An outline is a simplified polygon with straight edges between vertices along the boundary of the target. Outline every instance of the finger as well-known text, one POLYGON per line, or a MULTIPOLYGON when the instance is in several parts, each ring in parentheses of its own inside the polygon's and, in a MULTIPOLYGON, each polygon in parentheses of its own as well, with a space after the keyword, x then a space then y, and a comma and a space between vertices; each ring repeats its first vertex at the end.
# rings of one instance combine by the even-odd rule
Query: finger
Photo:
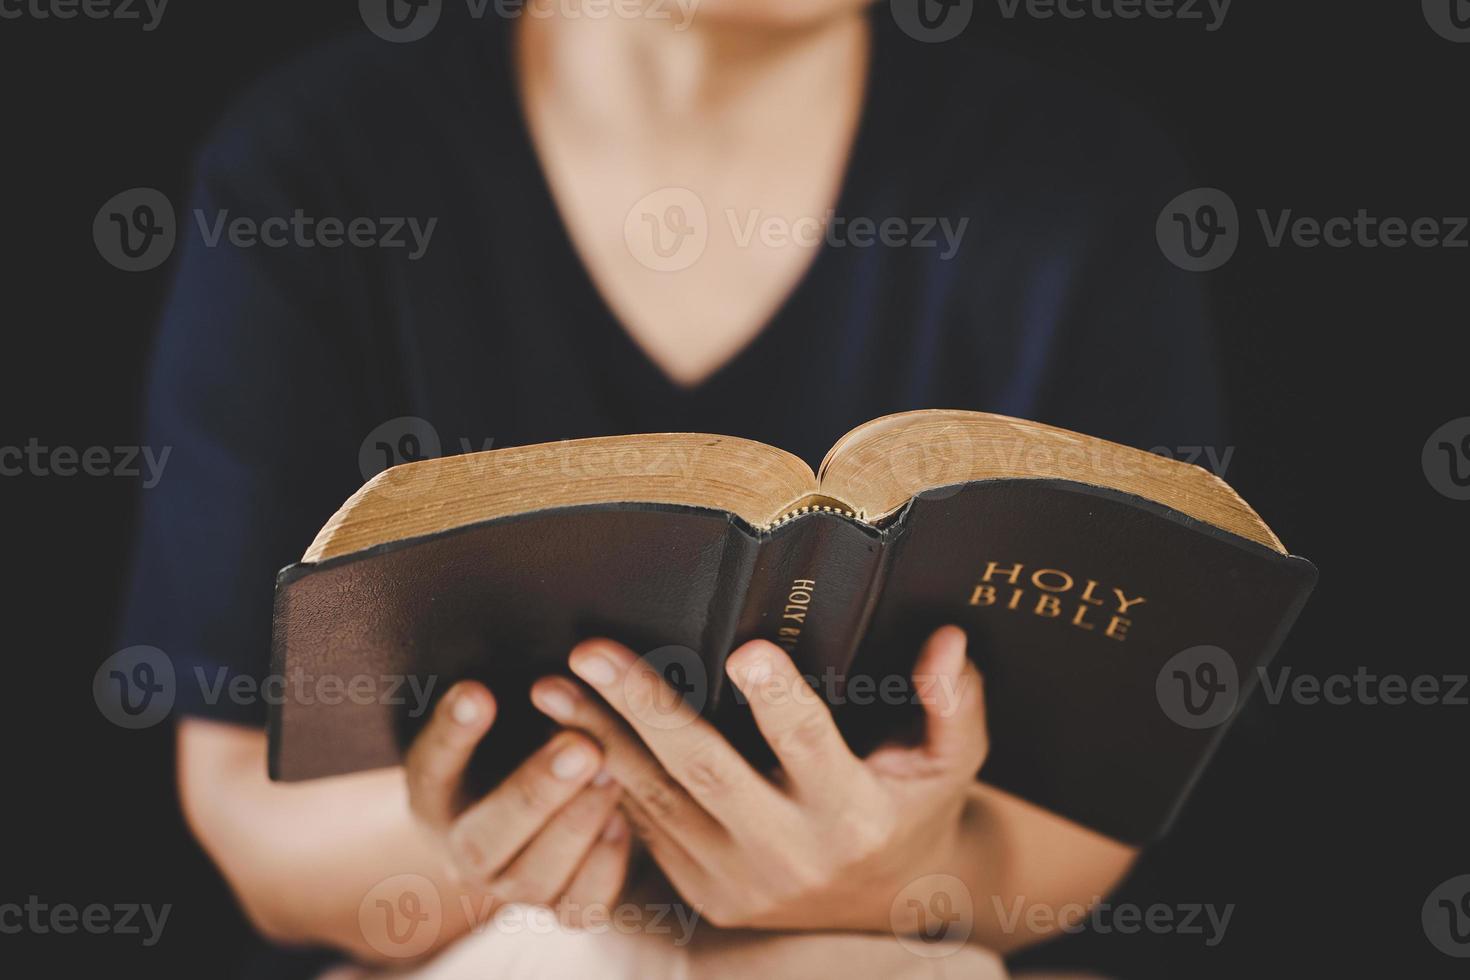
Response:
MULTIPOLYGON (((685 896, 711 894, 714 874, 675 836, 657 822, 641 804, 625 795, 623 799, 622 810, 632 832, 676 891, 685 896)), ((713 858, 712 854, 705 854, 705 858, 713 858)))
POLYGON ((411 807, 416 815, 430 825, 440 828, 448 827, 462 806, 461 792, 464 773, 474 749, 493 723, 498 708, 490 690, 478 682, 466 681, 454 685, 438 703, 428 723, 414 740, 405 756, 405 770, 411 807))
POLYGON ((590 697, 574 682, 559 676, 539 679, 531 688, 532 704, 565 727, 582 731, 593 737, 603 748, 605 769, 646 812, 649 818, 687 842, 696 852, 724 844, 729 836, 725 829, 691 797, 689 793, 670 776, 648 749, 618 717, 600 701, 590 697))
POLYGON ((727 672, 749 703, 758 728, 780 762, 789 785, 804 801, 840 806, 863 769, 839 731, 828 707, 801 675, 788 655, 769 641, 755 640, 741 646, 727 659, 727 672))
POLYGON ((918 747, 885 747, 869 757, 868 765, 888 775, 916 777, 947 773, 966 780, 973 778, 987 756, 989 743, 985 712, 983 679, 966 652, 967 641, 964 631, 953 625, 937 629, 926 642, 913 671, 913 683, 924 713, 924 735, 918 747))
POLYGON ((607 640, 588 640, 574 648, 569 659, 571 670, 594 688, 629 725, 663 767, 703 808, 729 829, 753 830, 773 807, 788 802, 763 777, 756 773, 731 745, 672 690, 657 671, 625 647, 607 640))
POLYGON ((449 829, 449 848, 457 871, 468 882, 483 884, 492 881, 507 864, 554 815, 593 778, 601 761, 601 751, 590 739, 578 733, 564 732, 557 734, 490 793, 464 811, 449 829))
POLYGON ((615 809, 622 790, 607 777, 599 773, 591 785, 579 792, 550 819, 490 885, 490 893, 502 901, 549 904, 562 894, 588 855, 611 814, 615 809))
POLYGON ((615 806, 605 821, 596 840, 565 889, 564 904, 567 913, 563 918, 567 925, 580 926, 587 914, 605 915, 617 901, 622 892, 628 870, 632 836, 628 822, 621 810, 615 806))

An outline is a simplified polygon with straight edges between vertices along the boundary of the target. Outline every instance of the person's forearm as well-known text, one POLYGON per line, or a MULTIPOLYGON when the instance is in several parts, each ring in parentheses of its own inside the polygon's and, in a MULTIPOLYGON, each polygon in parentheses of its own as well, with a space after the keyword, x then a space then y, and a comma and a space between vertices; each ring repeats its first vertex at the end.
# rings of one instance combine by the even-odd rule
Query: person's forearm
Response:
POLYGON ((951 858, 937 872, 959 878, 969 895, 952 897, 966 899, 973 910, 973 940, 1002 954, 1035 943, 1079 922, 1084 912, 1119 884, 1137 853, 1135 849, 1086 829, 993 788, 977 783, 967 796, 951 858))
MULTIPOLYGON (((450 880, 445 860, 409 814, 401 772, 387 770, 293 785, 270 783, 265 773, 265 736, 258 731, 188 720, 181 724, 179 748, 185 810, 195 833, 222 870, 255 926, 276 942, 331 945, 367 962, 400 961, 395 952, 425 955, 463 934, 482 917, 482 897, 469 894, 450 880), (438 927, 438 935, 428 948, 422 948, 422 932, 396 945, 383 930, 390 910, 373 905, 359 915, 375 886, 398 875, 416 875, 430 882, 443 913, 423 928, 438 927)), ((389 887, 378 897, 395 904, 403 892, 389 887)), ((425 893, 417 899, 422 910, 432 898, 425 893)))

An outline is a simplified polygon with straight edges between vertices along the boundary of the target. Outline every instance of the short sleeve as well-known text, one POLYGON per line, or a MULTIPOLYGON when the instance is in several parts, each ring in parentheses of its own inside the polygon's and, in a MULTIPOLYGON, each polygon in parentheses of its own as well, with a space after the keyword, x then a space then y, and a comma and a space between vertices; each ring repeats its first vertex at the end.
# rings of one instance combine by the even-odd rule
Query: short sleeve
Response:
POLYGON ((212 234, 222 216, 287 214, 311 197, 309 182, 288 180, 244 132, 225 130, 200 157, 187 210, 179 211, 179 255, 151 356, 144 427, 145 445, 166 458, 156 483, 141 491, 140 515, 121 628, 121 645, 147 645, 163 650, 174 668, 176 712, 254 724, 263 723, 266 708, 258 687, 268 669, 274 580, 278 569, 298 559, 317 530, 361 481, 356 465, 352 344, 340 295, 341 258, 299 248, 240 247, 212 234))

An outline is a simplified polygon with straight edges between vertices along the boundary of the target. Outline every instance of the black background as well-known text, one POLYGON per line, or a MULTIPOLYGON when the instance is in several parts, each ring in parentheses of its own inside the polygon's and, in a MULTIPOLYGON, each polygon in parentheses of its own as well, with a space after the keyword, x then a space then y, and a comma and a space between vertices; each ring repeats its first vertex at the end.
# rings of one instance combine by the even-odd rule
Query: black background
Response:
MULTIPOLYGON (((1470 44, 1452 44, 1430 31, 1417 4, 1236 2, 1216 33, 1197 22, 1004 19, 995 3, 979 3, 971 28, 1125 94, 1156 117, 1186 153, 1202 180, 1232 195, 1246 229, 1234 259, 1208 275, 1221 323, 1235 453, 1227 476, 1292 548, 1319 564, 1322 583, 1281 657, 1298 673, 1465 673, 1468 504, 1436 494, 1421 471, 1420 448, 1439 424, 1470 413, 1464 292, 1470 249, 1268 248, 1254 209, 1324 218, 1357 212, 1408 218, 1468 215, 1464 95, 1470 76, 1470 44)), ((179 202, 190 148, 249 78, 338 31, 362 29, 352 2, 221 4, 174 1, 152 34, 133 22, 0 20, 0 98, 3 102, 3 438, 3 445, 137 445, 144 356, 169 269, 130 275, 105 264, 92 244, 91 220, 103 201, 127 187, 155 186, 179 202)), ((1048 954, 1130 976, 1461 975, 1466 964, 1435 952, 1420 927, 1420 905, 1440 881, 1470 871, 1464 807, 1470 707, 1261 705, 1259 699, 1202 783, 1176 833, 1146 859, 1126 899, 1236 905, 1225 941, 1214 949, 1189 936, 1086 936, 1048 954)), ((223 975, 249 945, 249 932, 177 813, 168 726, 128 733, 105 721, 89 696, 93 670, 111 651, 138 481, 83 477, 2 477, 8 578, 3 645, 8 678, 0 901, 172 903, 162 942, 145 950, 136 936, 31 936, 26 943, 55 965, 79 956, 110 969, 162 975, 223 975)), ((21 942, 0 935, 0 961, 21 942)))

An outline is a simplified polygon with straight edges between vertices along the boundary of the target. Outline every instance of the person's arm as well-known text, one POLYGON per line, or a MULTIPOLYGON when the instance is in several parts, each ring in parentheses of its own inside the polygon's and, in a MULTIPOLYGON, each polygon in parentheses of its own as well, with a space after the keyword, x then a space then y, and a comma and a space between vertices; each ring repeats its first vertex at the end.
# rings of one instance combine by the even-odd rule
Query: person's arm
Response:
POLYGON ((629 836, 616 807, 617 785, 595 779, 602 757, 596 744, 576 733, 560 733, 487 796, 477 801, 463 801, 460 788, 470 753, 492 725, 495 701, 481 685, 459 684, 443 700, 410 751, 405 767, 288 785, 270 782, 266 774, 266 736, 257 729, 194 719, 181 721, 177 738, 180 794, 189 824, 225 876, 254 926, 277 943, 331 945, 367 962, 398 962, 427 956, 475 927, 486 925, 501 902, 548 904, 561 900, 573 911, 616 901, 627 868, 629 836), (411 930, 390 917, 400 907, 430 917, 411 930))
POLYGON ((923 932, 945 921, 968 929, 966 937, 1005 953, 1067 927, 1119 882, 1136 855, 1135 850, 975 781, 988 751, 982 679, 965 653, 965 634, 949 626, 930 637, 912 674, 925 709, 925 735, 918 746, 887 745, 862 760, 853 754, 838 731, 826 704, 808 686, 783 650, 765 641, 752 641, 731 654, 726 666, 782 767, 775 781, 755 771, 710 724, 670 697, 659 674, 626 648, 606 640, 587 641, 571 652, 570 666, 601 698, 562 678, 543 678, 532 690, 534 704, 561 724, 584 730, 603 744, 608 772, 625 788, 629 819, 675 888, 716 926, 923 932), (1032 905, 1063 915, 1060 921, 1024 914, 1032 905))

